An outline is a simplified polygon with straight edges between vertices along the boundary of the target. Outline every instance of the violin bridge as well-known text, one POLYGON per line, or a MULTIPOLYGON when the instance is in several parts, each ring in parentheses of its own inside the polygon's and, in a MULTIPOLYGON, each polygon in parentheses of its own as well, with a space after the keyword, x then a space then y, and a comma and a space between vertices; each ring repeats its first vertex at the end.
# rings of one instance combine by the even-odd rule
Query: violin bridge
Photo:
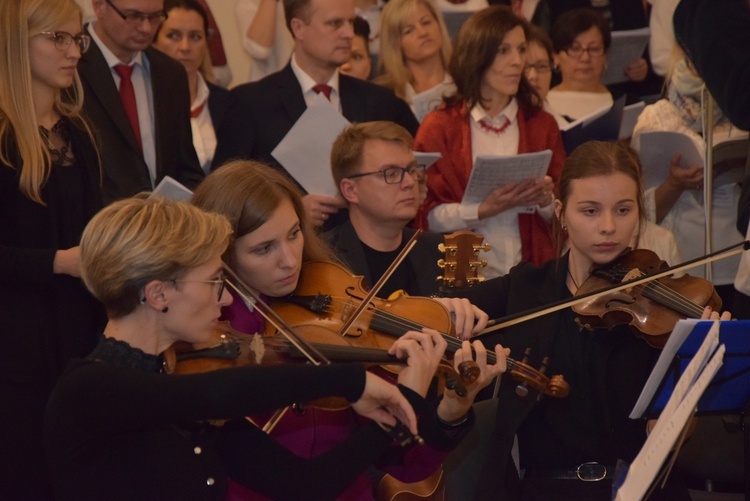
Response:
POLYGON ((256 364, 261 364, 265 354, 265 346, 263 338, 264 337, 257 333, 252 335, 252 339, 250 343, 250 349, 254 356, 256 364))

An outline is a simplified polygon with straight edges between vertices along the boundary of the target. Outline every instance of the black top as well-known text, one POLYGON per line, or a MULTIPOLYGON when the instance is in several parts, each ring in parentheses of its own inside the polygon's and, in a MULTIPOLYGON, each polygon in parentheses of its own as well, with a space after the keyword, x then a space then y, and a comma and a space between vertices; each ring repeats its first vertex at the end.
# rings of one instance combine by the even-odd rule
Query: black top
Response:
MULTIPOLYGON (((160 373, 161 361, 119 341, 104 339, 86 360, 73 360, 50 398, 45 419, 45 437, 57 498, 74 500, 91 499, 155 500, 225 499, 228 477, 275 499, 332 499, 389 448, 392 439, 373 423, 360 427, 351 439, 329 452, 308 461, 294 455, 263 432, 241 419, 216 427, 204 422, 210 419, 232 419, 334 394, 356 401, 364 389, 365 371, 361 366, 346 364, 317 367, 306 366, 244 367, 191 375, 166 375, 160 373)), ((420 434, 431 438, 433 445, 451 446, 464 435, 440 431, 435 419, 420 420, 420 434)), ((409 398, 419 413, 419 402, 409 398)))
MULTIPOLYGON (((551 358, 546 375, 563 375, 570 386, 570 394, 565 398, 544 397, 537 405, 533 388, 529 397, 522 398, 515 394, 516 381, 507 376, 503 380, 494 439, 498 445, 490 450, 490 456, 480 478, 480 497, 503 488, 503 475, 514 432, 518 432, 521 467, 536 469, 573 469, 581 463, 595 461, 612 467, 618 459, 632 461, 646 438, 644 420, 630 420, 628 416, 660 352, 632 334, 627 326, 619 326, 610 331, 601 329, 590 332, 580 329, 574 320, 576 314, 567 309, 512 326, 486 340, 486 344, 491 346, 498 342, 511 349, 511 358, 522 360, 526 349, 531 348, 530 365, 537 368, 544 357, 551 358)), ((565 285, 568 263, 566 256, 537 268, 527 262, 516 266, 507 275, 483 282, 461 292, 493 319, 549 304, 572 296, 565 285)))
POLYGON ((91 351, 106 320, 103 307, 89 294, 81 280, 67 275, 53 274, 53 263, 56 250, 77 246, 85 225, 101 207, 100 176, 96 150, 82 125, 63 117, 62 123, 69 133, 74 161, 72 165, 53 165, 49 178, 42 189, 43 205, 32 201, 20 192, 19 185, 23 164, 12 135, 7 137, 2 146, 14 167, 0 165, 0 291, 0 323, 6 348, 0 355, 0 382, 21 383, 49 391, 69 359, 82 356, 91 351))

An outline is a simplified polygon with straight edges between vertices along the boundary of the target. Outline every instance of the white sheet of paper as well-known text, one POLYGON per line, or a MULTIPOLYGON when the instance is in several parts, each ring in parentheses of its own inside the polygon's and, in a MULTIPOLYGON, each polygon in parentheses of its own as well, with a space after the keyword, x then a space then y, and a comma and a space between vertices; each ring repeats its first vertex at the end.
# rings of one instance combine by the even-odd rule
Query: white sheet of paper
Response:
POLYGON ((160 196, 171 199, 181 201, 189 201, 192 196, 193 192, 173 178, 167 174, 159 183, 152 192, 150 196, 160 196))
POLYGON ((562 128, 561 127, 561 131, 566 131, 572 129, 580 124, 587 125, 599 118, 608 112, 612 107, 612 105, 607 105, 591 113, 569 123, 562 128))
POLYGON ((649 435, 643 447, 630 466, 625 480, 615 496, 616 501, 625 501, 635 499, 643 499, 658 472, 694 410, 702 394, 722 365, 725 348, 724 344, 718 346, 719 324, 717 320, 709 331, 701 346, 681 376, 666 406, 649 435))
POLYGON ((414 151, 413 154, 417 163, 420 164, 425 165, 426 168, 428 168, 432 165, 439 159, 443 156, 440 152, 418 152, 414 151))
POLYGON ((703 153, 699 152, 694 143, 688 136, 679 132, 669 131, 653 131, 640 134, 640 157, 642 168, 642 174, 644 182, 644 190, 661 185, 669 174, 671 160, 675 153, 681 153, 680 167, 685 168, 704 165, 703 153))
MULTIPOLYGON (((506 156, 477 156, 462 200, 463 204, 481 203, 492 190, 506 183, 517 182, 531 178, 541 178, 545 176, 548 169, 552 154, 552 150, 545 150, 538 152, 506 156)), ((535 208, 520 208, 521 211, 529 211, 535 208)))
POLYGON ((308 193, 321 195, 336 196, 338 192, 332 177, 330 167, 330 153, 334 140, 349 123, 331 104, 322 93, 316 95, 314 103, 308 107, 287 134, 272 152, 272 155, 286 170, 308 193))
POLYGON ((612 32, 612 42, 607 53, 607 64, 602 79, 603 84, 607 85, 625 82, 628 80, 625 74, 625 69, 630 65, 642 57, 650 38, 650 30, 647 26, 643 28, 634 30, 616 31, 612 32))
POLYGON ((640 102, 625 106, 623 110, 623 116, 618 139, 629 139, 632 135, 638 118, 645 107, 645 101, 638 101, 640 102))

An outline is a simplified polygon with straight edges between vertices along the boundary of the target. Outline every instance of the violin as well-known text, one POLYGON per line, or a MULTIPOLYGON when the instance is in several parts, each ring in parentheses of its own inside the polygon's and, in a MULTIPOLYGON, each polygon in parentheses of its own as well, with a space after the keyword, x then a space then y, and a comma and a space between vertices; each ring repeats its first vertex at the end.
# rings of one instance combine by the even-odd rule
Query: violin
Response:
MULTIPOLYGON (((339 265, 324 261, 307 262, 302 270, 297 287, 290 296, 272 301, 271 307, 279 316, 296 329, 301 326, 320 326, 335 332, 348 323, 353 313, 362 303, 367 296, 361 276, 355 276, 339 265)), ((375 298, 370 299, 362 315, 341 335, 353 344, 386 349, 397 338, 411 330, 420 331, 425 327, 434 329, 441 334, 448 344, 447 353, 454 354, 463 343, 455 337, 455 331, 449 311, 439 302, 429 298, 403 296, 391 301, 375 298)), ((546 377, 543 370, 538 371, 524 363, 507 358, 508 371, 514 378, 544 394, 561 398, 568 394, 569 388, 562 376, 546 377)), ((487 357, 489 363, 496 364, 496 355, 488 350, 487 357)))
MULTIPOLYGON (((610 329, 617 325, 625 324, 630 325, 633 332, 655 348, 663 348, 677 321, 682 318, 700 318, 706 306, 710 306, 714 311, 719 311, 722 303, 712 284, 703 278, 687 275, 677 278, 665 277, 618 291, 595 296, 573 306, 573 310, 578 314, 577 323, 590 330, 601 328, 610 329)), ((595 269, 579 288, 576 296, 603 289, 611 285, 653 274, 668 268, 668 264, 650 250, 638 249, 629 251, 605 266, 595 269)))

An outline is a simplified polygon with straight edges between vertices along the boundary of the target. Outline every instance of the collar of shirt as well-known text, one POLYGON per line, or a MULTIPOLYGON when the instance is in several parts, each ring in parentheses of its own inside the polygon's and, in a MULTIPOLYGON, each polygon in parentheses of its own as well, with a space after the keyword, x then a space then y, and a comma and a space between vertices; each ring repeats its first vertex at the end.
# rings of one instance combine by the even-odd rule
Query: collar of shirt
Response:
MULTIPOLYGON (((310 106, 317 93, 311 89, 317 84, 297 63, 293 53, 291 60, 291 67, 301 87, 307 106, 310 106)), ((341 108, 339 88, 339 71, 336 69, 330 79, 325 83, 332 88, 330 99, 331 104, 337 108, 341 113, 341 108)))
POLYGON ((128 63, 123 63, 103 42, 97 34, 92 22, 89 32, 93 40, 97 45, 114 75, 114 67, 119 64, 124 64, 131 65, 136 64, 147 70, 144 64, 143 51, 137 51, 128 63))
POLYGON ((208 99, 210 91, 203 77, 199 72, 197 75, 198 78, 197 83, 197 92, 196 97, 191 106, 191 113, 198 109, 198 108, 203 107, 202 113, 208 109, 205 105, 208 99))
POLYGON ((490 117, 482 107, 480 104, 476 104, 472 109, 470 113, 471 118, 477 123, 483 120, 488 124, 496 127, 500 127, 505 123, 506 119, 512 123, 516 121, 518 110, 518 104, 516 98, 511 98, 509 103, 499 114, 494 117, 490 117))

